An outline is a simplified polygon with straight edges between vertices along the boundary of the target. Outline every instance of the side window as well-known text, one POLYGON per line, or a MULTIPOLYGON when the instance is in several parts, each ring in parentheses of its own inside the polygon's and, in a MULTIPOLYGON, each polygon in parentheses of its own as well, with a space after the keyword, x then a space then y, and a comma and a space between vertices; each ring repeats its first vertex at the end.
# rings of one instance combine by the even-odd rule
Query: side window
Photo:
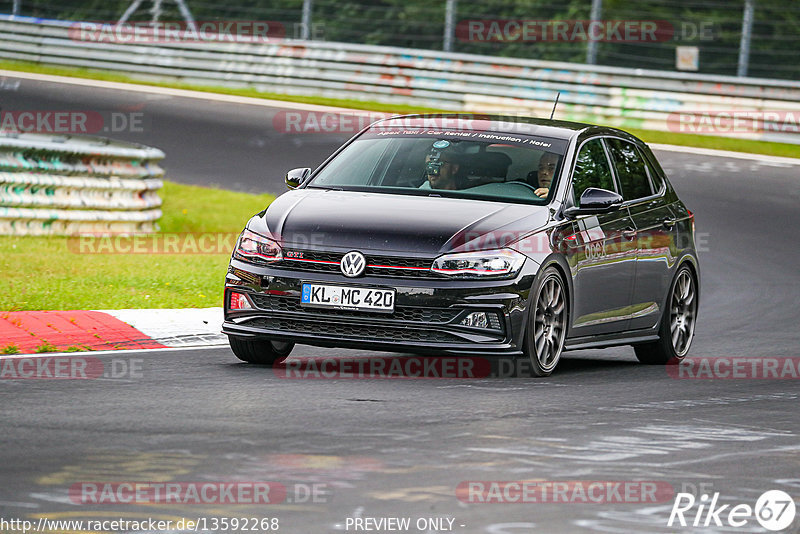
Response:
POLYGON ((664 184, 663 178, 656 170, 653 165, 647 157, 639 149, 639 153, 645 163, 652 187, 654 193, 658 193, 662 188, 664 184))
POLYGON ((653 194, 643 158, 634 144, 618 139, 608 138, 606 142, 613 159, 624 200, 632 200, 649 196, 653 194))
POLYGON ((392 139, 371 139, 351 144, 330 163, 314 181, 314 185, 353 185, 357 186, 370 184, 372 181, 381 161, 396 148, 392 146, 392 139))
POLYGON ((592 187, 616 191, 607 157, 600 139, 594 139, 585 143, 578 153, 573 174, 573 192, 575 205, 579 206, 580 196, 588 187, 592 187))

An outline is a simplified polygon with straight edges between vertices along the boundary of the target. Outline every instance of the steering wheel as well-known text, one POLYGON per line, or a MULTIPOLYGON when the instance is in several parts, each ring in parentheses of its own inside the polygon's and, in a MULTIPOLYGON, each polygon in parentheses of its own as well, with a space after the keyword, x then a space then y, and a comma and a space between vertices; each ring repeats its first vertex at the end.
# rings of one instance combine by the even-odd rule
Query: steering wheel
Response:
POLYGON ((512 180, 507 182, 503 182, 503 183, 510 184, 517 184, 522 185, 531 190, 536 198, 539 199, 545 198, 546 197, 541 197, 535 193, 538 188, 526 182, 519 180, 512 180))
POLYGON ((522 185, 534 191, 534 193, 537 188, 526 182, 519 180, 510 180, 512 181, 503 182, 501 183, 512 184, 517 184, 522 185))

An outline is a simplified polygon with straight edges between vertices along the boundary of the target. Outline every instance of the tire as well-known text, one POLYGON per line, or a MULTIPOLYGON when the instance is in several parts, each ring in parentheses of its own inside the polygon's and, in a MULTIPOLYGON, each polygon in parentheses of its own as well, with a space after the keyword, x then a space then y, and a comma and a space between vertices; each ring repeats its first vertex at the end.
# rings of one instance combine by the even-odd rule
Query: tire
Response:
POLYGON ((545 377, 550 375, 558 363, 564 346, 568 321, 568 296, 565 282, 557 269, 553 266, 546 268, 532 290, 530 307, 523 349, 525 355, 529 357, 531 362, 531 374, 536 377, 545 377))
POLYGON ((697 283, 689 267, 683 265, 677 272, 670 288, 667 303, 663 312, 659 329, 659 341, 650 343, 635 345, 634 350, 639 361, 644 364, 661 365, 680 362, 689 351, 694 334, 697 314, 698 300, 697 283))
POLYGON ((291 352, 294 347, 294 343, 275 341, 263 338, 248 338, 230 335, 229 342, 231 349, 238 359, 248 363, 267 365, 271 366, 278 361, 287 357, 291 352))

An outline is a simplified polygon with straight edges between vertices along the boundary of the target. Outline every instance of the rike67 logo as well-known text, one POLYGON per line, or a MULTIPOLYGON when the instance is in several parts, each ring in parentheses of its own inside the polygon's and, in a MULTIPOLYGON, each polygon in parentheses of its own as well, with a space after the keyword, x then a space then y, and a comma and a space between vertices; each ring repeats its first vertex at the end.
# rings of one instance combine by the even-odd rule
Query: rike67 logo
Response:
POLYGON ((711 498, 706 494, 702 495, 698 501, 692 493, 677 493, 667 525, 671 527, 676 524, 685 527, 690 525, 694 527, 708 526, 752 527, 753 518, 764 528, 770 531, 777 532, 785 529, 793 524, 796 513, 796 506, 792 497, 784 491, 778 490, 770 490, 762 494, 756 501, 754 506, 744 503, 733 505, 728 504, 722 505, 718 504, 720 492, 715 492, 711 498))

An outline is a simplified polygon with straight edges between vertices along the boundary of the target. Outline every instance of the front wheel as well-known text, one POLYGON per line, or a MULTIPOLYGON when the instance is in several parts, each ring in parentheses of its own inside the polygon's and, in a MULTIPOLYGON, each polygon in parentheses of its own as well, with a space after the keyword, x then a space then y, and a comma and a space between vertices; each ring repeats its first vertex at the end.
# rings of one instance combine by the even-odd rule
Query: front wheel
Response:
POLYGON ((288 357, 294 347, 294 343, 275 341, 262 338, 249 338, 230 335, 229 342, 231 349, 238 359, 249 363, 267 365, 272 365, 277 361, 288 357))
POLYGON ((548 267, 543 273, 538 282, 533 289, 528 324, 525 335, 524 352, 531 360, 533 376, 540 377, 549 376, 557 365, 564 346, 568 318, 567 295, 564 282, 558 270, 553 267, 548 267))
POLYGON ((669 362, 677 362, 683 359, 689 351, 694 334, 697 312, 697 291, 696 282, 689 267, 683 266, 678 271, 671 287, 667 307, 663 312, 659 332, 659 341, 634 346, 635 353, 640 362, 647 364, 654 364, 663 365, 669 362))

